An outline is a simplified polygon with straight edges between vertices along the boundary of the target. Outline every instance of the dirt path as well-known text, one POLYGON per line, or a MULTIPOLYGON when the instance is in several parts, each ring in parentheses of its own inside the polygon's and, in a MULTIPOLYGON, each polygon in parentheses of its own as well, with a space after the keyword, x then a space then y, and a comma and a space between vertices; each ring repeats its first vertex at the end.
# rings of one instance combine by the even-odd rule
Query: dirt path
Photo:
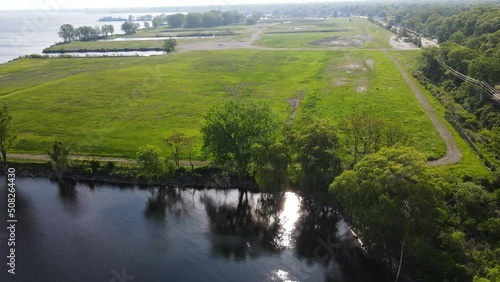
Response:
MULTIPOLYGON (((88 161, 95 160, 103 162, 112 162, 126 164, 132 164, 137 162, 133 159, 114 157, 108 157, 86 156, 73 156, 69 159, 73 160, 84 161, 88 161)), ((7 159, 25 160, 44 161, 51 161, 48 155, 23 154, 8 154, 7 159)), ((209 162, 205 162, 201 161, 193 160, 193 166, 197 166, 209 164, 209 162)), ((180 165, 185 166, 190 166, 190 162, 187 160, 180 160, 180 165)))
POLYGON ((178 52, 186 52, 198 50, 217 50, 240 49, 252 49, 271 50, 275 48, 271 48, 261 47, 253 44, 258 41, 264 30, 264 27, 256 27, 252 29, 252 33, 250 37, 246 39, 220 38, 213 40, 203 40, 199 41, 180 44, 178 47, 178 52))
POLYGON ((399 69, 404 78, 422 106, 434 125, 440 136, 445 143, 446 147, 446 152, 445 156, 437 160, 428 162, 429 166, 437 166, 451 164, 460 161, 462 155, 460 150, 458 147, 454 137, 445 125, 445 124, 438 119, 435 111, 428 101, 426 97, 420 90, 406 72, 401 65, 388 51, 383 51, 396 65, 399 69))

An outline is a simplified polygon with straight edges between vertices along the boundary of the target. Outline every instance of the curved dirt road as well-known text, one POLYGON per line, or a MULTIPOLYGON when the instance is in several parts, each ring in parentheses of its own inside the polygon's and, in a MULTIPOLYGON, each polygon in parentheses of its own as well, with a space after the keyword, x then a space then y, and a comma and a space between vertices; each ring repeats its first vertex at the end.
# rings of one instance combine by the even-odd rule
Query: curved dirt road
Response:
POLYGON ((455 138, 445 125, 445 124, 438 119, 436 113, 433 108, 429 103, 425 96, 410 78, 399 62, 392 56, 390 55, 388 51, 384 50, 384 53, 395 63, 398 68, 411 89, 420 103, 423 107, 428 116, 434 125, 440 136, 445 143, 446 147, 446 154, 441 158, 437 160, 428 162, 429 166, 437 166, 451 164, 460 161, 462 155, 460 150, 457 145, 455 138))

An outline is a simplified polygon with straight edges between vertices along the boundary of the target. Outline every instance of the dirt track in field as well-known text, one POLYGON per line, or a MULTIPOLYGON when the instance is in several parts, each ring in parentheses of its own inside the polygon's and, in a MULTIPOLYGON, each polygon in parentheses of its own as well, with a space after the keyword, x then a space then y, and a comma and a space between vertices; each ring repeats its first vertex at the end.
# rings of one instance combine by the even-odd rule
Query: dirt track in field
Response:
POLYGON ((414 93, 417 99, 423 107, 428 116, 434 125, 440 136, 445 143, 446 147, 446 152, 445 156, 437 160, 428 162, 429 166, 437 166, 451 164, 456 163, 460 161, 462 156, 461 152, 457 145, 455 138, 443 122, 438 119, 435 111, 427 99, 427 98, 420 90, 414 82, 409 76, 398 61, 391 55, 385 49, 384 52, 396 65, 399 69, 401 73, 411 89, 414 93))

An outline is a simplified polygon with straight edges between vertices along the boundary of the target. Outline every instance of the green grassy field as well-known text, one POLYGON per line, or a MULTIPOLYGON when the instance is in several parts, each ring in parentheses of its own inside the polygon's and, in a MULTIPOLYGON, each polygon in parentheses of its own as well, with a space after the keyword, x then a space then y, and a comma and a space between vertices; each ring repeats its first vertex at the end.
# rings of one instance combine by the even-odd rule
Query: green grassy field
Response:
POLYGON ((257 44, 264 47, 285 48, 329 48, 310 44, 311 42, 334 36, 342 36, 347 37, 359 35, 366 35, 372 38, 365 42, 360 46, 353 46, 361 48, 390 48, 388 40, 392 33, 369 22, 365 19, 357 18, 338 18, 336 19, 320 20, 303 22, 297 21, 286 22, 282 24, 275 24, 268 27, 257 44))
POLYGON ((114 38, 120 37, 130 38, 156 37, 186 36, 196 33, 214 33, 221 32, 230 31, 237 34, 241 34, 248 33, 248 26, 244 25, 232 25, 230 26, 223 26, 211 28, 170 28, 163 26, 158 27, 157 29, 141 30, 133 34, 129 35, 115 35, 111 37, 114 38))
POLYGON ((270 105, 284 123, 291 112, 286 99, 305 93, 304 104, 313 102, 318 115, 336 120, 355 111, 365 110, 383 117, 400 120, 412 128, 418 129, 414 136, 416 146, 431 158, 436 158, 444 153, 444 145, 412 94, 398 73, 395 66, 379 51, 359 51, 352 53, 341 51, 278 51, 237 50, 231 51, 199 51, 173 55, 138 58, 72 58, 26 59, 0 66, 0 102, 10 104, 14 118, 14 125, 19 134, 16 152, 44 153, 57 138, 71 142, 75 153, 85 155, 120 156, 132 157, 140 146, 147 144, 163 147, 162 139, 175 131, 184 132, 189 135, 198 135, 203 115, 214 105, 227 99, 242 99, 270 105), (333 80, 345 76, 346 83, 338 86, 333 80), (367 88, 365 93, 357 93, 359 85, 367 88), (356 64, 363 64, 359 69, 356 64))

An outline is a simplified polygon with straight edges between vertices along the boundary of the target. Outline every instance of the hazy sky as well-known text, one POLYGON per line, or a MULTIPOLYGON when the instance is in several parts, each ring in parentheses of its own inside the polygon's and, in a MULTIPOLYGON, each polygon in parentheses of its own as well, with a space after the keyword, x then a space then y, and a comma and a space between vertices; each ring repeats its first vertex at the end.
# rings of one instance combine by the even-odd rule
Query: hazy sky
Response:
POLYGON ((188 1, 176 0, 96 0, 23 0, 10 0, 1 2, 0 10, 39 9, 43 9, 47 7, 52 10, 54 6, 64 9, 83 8, 107 8, 140 7, 182 6, 195 5, 231 5, 242 4, 265 3, 289 3, 318 2, 333 2, 337 0, 253 0, 190 0, 188 1))

